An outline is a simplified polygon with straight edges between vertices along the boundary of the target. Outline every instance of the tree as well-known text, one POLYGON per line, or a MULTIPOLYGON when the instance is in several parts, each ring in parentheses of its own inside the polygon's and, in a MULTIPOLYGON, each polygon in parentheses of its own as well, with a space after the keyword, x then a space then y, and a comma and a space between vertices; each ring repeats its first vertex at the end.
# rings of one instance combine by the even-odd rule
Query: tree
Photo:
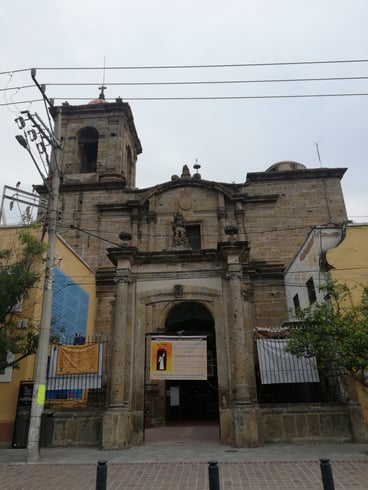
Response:
MULTIPOLYGON (((350 291, 345 285, 330 283, 322 288, 325 293, 325 301, 313 304, 306 308, 295 312, 296 326, 290 330, 288 350, 297 356, 316 357, 319 369, 325 373, 339 375, 347 375, 364 385, 368 387, 368 379, 364 372, 368 367, 368 305, 363 300, 360 305, 350 306, 347 300, 350 291)), ((368 288, 363 289, 363 298, 368 298, 368 288)))
POLYGON ((9 366, 15 366, 27 356, 36 352, 38 336, 38 328, 34 325, 28 325, 26 329, 17 329, 17 321, 19 317, 17 313, 17 306, 22 303, 41 276, 36 268, 46 248, 36 237, 34 232, 35 224, 23 229, 18 233, 17 242, 13 249, 6 249, 0 250, 0 371, 9 366), (7 357, 8 351, 16 356, 10 362, 7 357))

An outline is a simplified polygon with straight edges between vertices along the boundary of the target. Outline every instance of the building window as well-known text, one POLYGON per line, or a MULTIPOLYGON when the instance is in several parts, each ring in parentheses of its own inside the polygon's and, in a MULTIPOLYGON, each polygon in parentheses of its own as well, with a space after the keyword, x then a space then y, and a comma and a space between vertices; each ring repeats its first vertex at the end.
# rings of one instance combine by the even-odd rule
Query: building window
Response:
POLYGON ((186 225, 185 230, 186 228, 186 235, 188 242, 189 247, 193 249, 201 249, 201 240, 200 225, 196 224, 194 225, 186 225))
POLYGON ((21 297, 21 298, 17 300, 16 304, 12 307, 11 312, 14 313, 20 313, 22 310, 23 301, 23 297, 21 297))
POLYGON ((87 173, 96 172, 97 164, 98 145, 99 135, 98 131, 92 127, 86 127, 79 130, 78 135, 78 146, 80 161, 80 173, 87 173))
POLYGON ((314 284, 313 277, 311 277, 306 283, 307 291, 308 293, 309 303, 312 304, 317 300, 315 287, 314 284))
POLYGON ((14 358, 13 354, 11 352, 7 352, 1 351, 3 352, 0 352, 0 382, 9 382, 11 381, 12 371, 13 368, 11 366, 2 368, 1 367, 3 365, 4 361, 7 362, 12 362, 14 358))
POLYGON ((295 294, 294 298, 293 296, 293 300, 294 310, 296 311, 300 310, 300 304, 299 295, 297 294, 295 294))

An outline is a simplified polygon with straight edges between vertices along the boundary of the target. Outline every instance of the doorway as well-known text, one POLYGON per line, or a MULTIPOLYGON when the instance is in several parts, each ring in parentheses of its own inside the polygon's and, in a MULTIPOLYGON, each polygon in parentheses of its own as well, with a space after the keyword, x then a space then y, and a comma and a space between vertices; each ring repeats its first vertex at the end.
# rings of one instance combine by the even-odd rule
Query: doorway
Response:
POLYGON ((197 302, 183 302, 173 307, 166 318, 165 331, 166 335, 183 336, 205 336, 207 344, 207 380, 166 380, 165 385, 166 400, 165 407, 165 425, 217 425, 219 420, 219 413, 218 390, 216 344, 214 322, 212 315, 206 307, 197 302))

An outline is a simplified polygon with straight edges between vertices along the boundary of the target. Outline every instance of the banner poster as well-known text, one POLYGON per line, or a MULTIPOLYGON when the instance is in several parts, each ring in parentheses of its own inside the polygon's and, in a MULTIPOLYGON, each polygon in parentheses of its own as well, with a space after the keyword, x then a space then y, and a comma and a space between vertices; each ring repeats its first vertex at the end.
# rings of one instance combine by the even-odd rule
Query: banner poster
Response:
POLYGON ((151 336, 150 380, 207 380, 207 340, 206 336, 151 336))
POLYGON ((91 389, 101 388, 102 384, 103 356, 103 343, 97 343, 95 344, 88 344, 80 346, 58 345, 52 345, 50 354, 47 378, 48 399, 53 397, 49 390, 64 390, 91 389))

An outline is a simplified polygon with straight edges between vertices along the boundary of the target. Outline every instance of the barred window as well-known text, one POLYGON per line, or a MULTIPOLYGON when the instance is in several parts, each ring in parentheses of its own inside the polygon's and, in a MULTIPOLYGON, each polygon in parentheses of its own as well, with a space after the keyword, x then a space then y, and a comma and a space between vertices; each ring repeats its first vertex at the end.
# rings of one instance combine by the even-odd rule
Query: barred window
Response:
POLYGON ((200 225, 198 224, 188 224, 190 225, 186 225, 186 234, 188 241, 189 246, 193 249, 201 249, 201 238, 200 225))

